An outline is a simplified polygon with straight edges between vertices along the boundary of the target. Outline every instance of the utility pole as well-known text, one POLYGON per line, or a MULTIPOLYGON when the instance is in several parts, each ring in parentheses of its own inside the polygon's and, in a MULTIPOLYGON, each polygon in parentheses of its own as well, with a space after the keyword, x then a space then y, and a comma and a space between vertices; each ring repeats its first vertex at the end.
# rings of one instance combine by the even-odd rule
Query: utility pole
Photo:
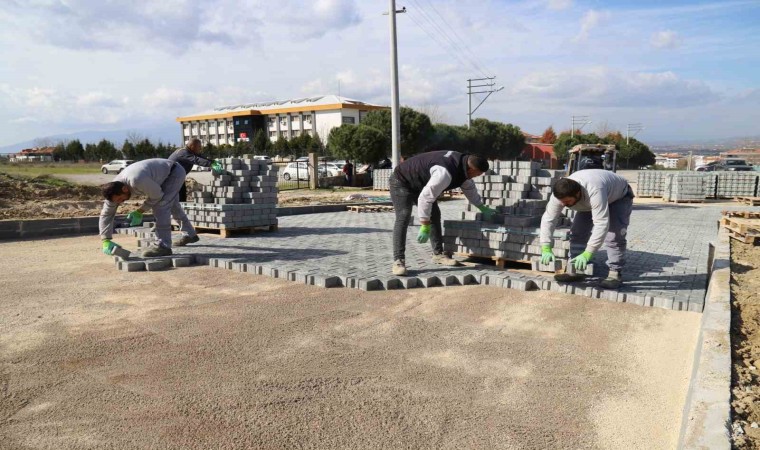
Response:
POLYGON ((576 128, 580 131, 585 125, 593 123, 589 120, 589 116, 571 116, 571 138, 574 137, 574 132, 576 128))
POLYGON ((468 79, 468 130, 471 126, 472 116, 477 110, 486 100, 492 93, 500 91, 505 88, 502 86, 496 89, 492 88, 496 85, 493 81, 496 77, 487 77, 485 78, 468 79), (472 105, 472 94, 486 93, 486 96, 473 110, 472 105), (486 81, 486 83, 473 85, 472 81, 486 81), (473 91, 472 88, 481 88, 483 87, 487 89, 480 91, 473 91))
POLYGON ((634 136, 639 132, 644 129, 641 123, 629 123, 631 124, 627 124, 626 143, 628 146, 630 137, 634 136))
POLYGON ((391 78, 391 106, 392 128, 392 165, 394 168, 399 164, 400 158, 400 122, 399 99, 398 76, 397 40, 396 25, 396 13, 406 13, 406 8, 404 7, 400 10, 396 10, 395 0, 389 0, 390 40, 390 52, 391 56, 390 60, 391 78))

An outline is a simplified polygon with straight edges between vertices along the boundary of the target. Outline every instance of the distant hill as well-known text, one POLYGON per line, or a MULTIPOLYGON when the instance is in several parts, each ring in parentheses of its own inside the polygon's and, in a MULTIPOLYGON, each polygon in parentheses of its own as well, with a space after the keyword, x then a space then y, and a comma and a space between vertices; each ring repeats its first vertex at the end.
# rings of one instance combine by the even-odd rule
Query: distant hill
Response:
POLYGON ((142 137, 147 138, 156 143, 160 141, 166 144, 180 145, 180 127, 177 125, 159 128, 141 129, 110 130, 108 131, 85 131, 40 137, 35 139, 1 147, 0 148, 0 153, 16 153, 23 149, 35 147, 38 142, 45 142, 50 144, 54 144, 60 141, 68 141, 79 139, 82 144, 92 143, 96 143, 103 139, 109 140, 119 147, 129 135, 138 135, 142 137))

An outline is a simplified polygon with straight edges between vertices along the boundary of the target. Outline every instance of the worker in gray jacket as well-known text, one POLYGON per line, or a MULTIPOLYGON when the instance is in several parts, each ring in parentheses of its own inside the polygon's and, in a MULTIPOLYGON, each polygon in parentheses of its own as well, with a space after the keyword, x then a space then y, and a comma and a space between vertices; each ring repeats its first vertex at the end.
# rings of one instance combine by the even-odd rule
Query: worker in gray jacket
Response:
POLYGON ((467 199, 481 211, 487 219, 496 212, 484 204, 471 178, 478 177, 489 169, 488 161, 479 156, 444 150, 423 153, 405 160, 395 168, 389 180, 391 198, 396 216, 393 233, 393 243, 394 263, 392 267, 392 274, 402 276, 406 275, 405 253, 406 235, 411 217, 412 205, 417 204, 417 213, 421 224, 417 239, 418 243, 426 243, 429 238, 433 249, 433 263, 456 267, 460 263, 443 252, 443 245, 440 209, 437 204, 438 197, 446 190, 460 187, 467 199))
POLYGON ((145 257, 167 256, 172 254, 171 227, 171 215, 179 220, 184 231, 194 236, 196 233, 178 201, 178 192, 185 179, 185 173, 180 165, 167 159, 147 159, 132 164, 115 177, 113 181, 102 186, 102 190, 105 200, 100 216, 99 227, 103 253, 111 255, 118 245, 112 242, 113 222, 118 206, 135 194, 147 197, 143 204, 135 211, 127 216, 132 227, 142 223, 144 213, 152 209, 156 224, 155 229, 157 240, 141 254, 145 257))
MULTIPOLYGON (((571 225, 570 250, 571 262, 577 271, 583 271, 596 252, 605 244, 607 249, 607 262, 609 269, 609 276, 599 284, 604 288, 615 289, 621 286, 627 241, 626 237, 632 209, 633 192, 626 179, 610 171, 599 169, 588 169, 575 172, 568 177, 558 180, 553 189, 553 195, 541 220, 540 239, 542 246, 542 263, 547 264, 554 260, 552 249, 552 235, 561 216, 562 210, 566 207, 577 212, 571 225)), ((562 274, 556 276, 557 280, 570 282, 582 280, 585 276, 581 274, 562 274)))
MULTIPOLYGON (((193 138, 188 141, 185 147, 177 150, 170 155, 168 159, 177 163, 183 168, 186 175, 190 173, 194 165, 211 168, 214 175, 219 175, 223 172, 223 168, 220 162, 206 158, 200 154, 202 147, 201 139, 193 138)), ((193 243, 198 242, 199 239, 196 233, 191 233, 181 225, 180 229, 184 234, 180 239, 173 241, 173 246, 184 246, 193 243)), ((178 201, 183 202, 187 201, 187 196, 186 185, 183 181, 178 196, 178 201)), ((181 218, 172 216, 176 220, 182 224, 181 218)))

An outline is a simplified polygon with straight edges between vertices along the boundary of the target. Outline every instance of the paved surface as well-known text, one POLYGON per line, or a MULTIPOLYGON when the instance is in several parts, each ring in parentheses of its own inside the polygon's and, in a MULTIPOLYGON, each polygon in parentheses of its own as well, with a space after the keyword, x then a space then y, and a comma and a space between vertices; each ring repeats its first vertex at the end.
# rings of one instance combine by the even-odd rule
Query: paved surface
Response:
MULTIPOLYGON (((93 236, 0 243, 0 389, 0 449, 274 449, 279 448, 372 449, 675 449, 701 315, 606 302, 590 302, 580 297, 546 291, 524 292, 479 286, 366 292, 353 289, 326 289, 260 276, 199 266, 156 272, 118 273, 100 251, 100 240, 93 236)), ((134 239, 121 237, 123 245, 135 247, 134 239)))
MULTIPOLYGON (((536 288, 583 295, 588 297, 682 310, 702 311, 708 277, 708 243, 715 239, 720 211, 724 209, 745 209, 734 203, 687 205, 650 201, 635 204, 629 234, 628 264, 624 274, 625 285, 618 292, 595 289, 596 283, 607 274, 605 250, 600 251, 595 257, 595 276, 584 283, 569 285, 554 282, 550 277, 528 275, 511 270, 505 271, 488 266, 448 268, 432 264, 430 245, 420 245, 414 241, 417 227, 410 227, 407 248, 407 264, 410 268, 409 278, 398 278, 391 276, 390 268, 392 260, 391 236, 394 217, 392 213, 357 213, 349 212, 305 215, 280 218, 280 231, 221 240, 213 236, 205 237, 198 244, 179 250, 180 253, 192 253, 215 266, 242 271, 253 271, 308 284, 339 285, 367 290, 444 285, 479 284, 528 290, 536 288)), ((464 200, 441 202, 443 218, 456 218, 466 204, 464 200)))

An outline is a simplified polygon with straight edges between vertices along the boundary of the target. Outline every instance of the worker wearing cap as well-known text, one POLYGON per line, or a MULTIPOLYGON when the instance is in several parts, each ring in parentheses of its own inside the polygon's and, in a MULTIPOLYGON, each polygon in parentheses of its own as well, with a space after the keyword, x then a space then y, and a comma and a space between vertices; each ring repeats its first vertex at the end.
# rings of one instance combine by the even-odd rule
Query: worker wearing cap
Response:
POLYGON ((390 193, 396 216, 393 233, 393 253, 394 261, 391 272, 395 275, 403 276, 407 274, 405 255, 406 234, 411 218, 412 207, 416 202, 418 216, 421 224, 417 239, 418 243, 425 243, 430 239, 433 250, 433 262, 454 267, 460 263, 443 252, 443 245, 440 209, 437 204, 437 199, 445 190, 461 188, 467 199, 489 218, 496 212, 484 204, 471 178, 478 177, 489 169, 487 160, 479 156, 444 150, 423 153, 405 160, 395 168, 389 179, 390 193))
MULTIPOLYGON (((583 271, 596 252, 604 245, 606 246, 609 276, 599 284, 604 288, 615 289, 621 286, 627 243, 627 230, 629 225, 634 194, 626 179, 610 171, 599 169, 588 169, 578 171, 565 178, 559 179, 553 187, 553 194, 541 219, 540 240, 542 247, 542 263, 547 264, 554 260, 552 249, 552 235, 565 207, 577 212, 572 222, 570 240, 570 262, 577 271, 583 271)), ((560 274, 555 277, 559 281, 575 282, 584 279, 584 274, 560 274)))
POLYGON ((145 257, 167 256, 172 254, 171 227, 171 215, 180 221, 183 229, 195 235, 195 231, 179 203, 178 192, 185 179, 185 172, 178 163, 165 159, 147 159, 132 164, 115 177, 113 181, 102 186, 102 192, 105 199, 100 216, 99 227, 103 253, 111 256, 118 245, 112 242, 113 224, 118 206, 135 194, 142 195, 147 198, 138 209, 127 216, 132 227, 142 224, 143 214, 152 209, 156 224, 156 241, 141 254, 145 257))
MULTIPOLYGON (((190 173, 194 165, 211 168, 212 172, 216 175, 220 175, 223 171, 222 165, 218 161, 209 159, 201 155, 202 143, 200 139, 196 138, 192 138, 188 142, 185 147, 177 150, 170 155, 168 159, 177 163, 183 168, 186 175, 190 173)), ((185 229, 180 218, 174 217, 180 224, 180 230, 183 234, 181 238, 173 242, 173 246, 183 246, 200 241, 194 230, 185 229)), ((187 201, 187 195, 186 186, 183 180, 178 196, 178 201, 183 202, 187 201)))

